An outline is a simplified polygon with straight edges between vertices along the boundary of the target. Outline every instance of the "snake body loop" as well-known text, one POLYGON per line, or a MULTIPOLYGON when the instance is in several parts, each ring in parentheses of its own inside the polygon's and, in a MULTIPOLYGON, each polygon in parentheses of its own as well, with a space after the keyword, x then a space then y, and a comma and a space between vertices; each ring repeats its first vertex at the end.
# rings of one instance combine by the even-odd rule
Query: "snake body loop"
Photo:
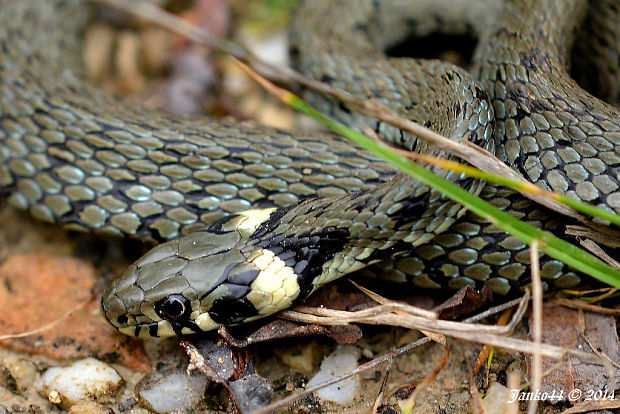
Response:
MULTIPOLYGON (((0 1, 0 188, 14 206, 28 210, 39 219, 97 233, 166 240, 126 270, 104 293, 103 303, 107 318, 122 332, 135 335, 164 336, 204 331, 223 325, 247 322, 279 311, 335 278, 374 264, 389 278, 424 288, 486 286, 503 295, 527 282, 528 247, 423 185, 394 171, 375 157, 334 136, 309 137, 266 128, 155 112, 111 98, 84 80, 79 60, 81 32, 89 20, 87 2, 77 0, 15 1, 0 1)), ((293 52, 300 68, 313 76, 364 98, 377 98, 391 108, 455 140, 467 139, 492 151, 534 183, 620 212, 620 120, 618 109, 582 90, 568 74, 570 52, 574 58, 584 46, 571 49, 574 39, 587 39, 580 22, 600 22, 594 8, 619 13, 605 2, 543 0, 469 1, 358 1, 353 11, 344 0, 301 4, 293 29, 293 52), (413 33, 422 36, 434 31, 475 34, 479 40, 470 72, 445 62, 386 57, 384 51, 413 33)), ((436 171, 514 215, 561 234, 563 222, 517 194, 450 173, 436 171)), ((417 138, 353 112, 329 99, 314 97, 315 105, 357 128, 369 126, 384 139, 408 149, 435 154, 439 152, 417 138)), ((587 49, 601 76, 580 72, 584 82, 596 87, 613 78, 615 87, 599 88, 598 95, 614 103, 619 71, 602 56, 617 53, 618 45, 604 46, 610 36, 598 34, 587 49)), ((545 258, 541 274, 550 286, 566 287, 576 285, 580 278, 559 262, 545 258)))

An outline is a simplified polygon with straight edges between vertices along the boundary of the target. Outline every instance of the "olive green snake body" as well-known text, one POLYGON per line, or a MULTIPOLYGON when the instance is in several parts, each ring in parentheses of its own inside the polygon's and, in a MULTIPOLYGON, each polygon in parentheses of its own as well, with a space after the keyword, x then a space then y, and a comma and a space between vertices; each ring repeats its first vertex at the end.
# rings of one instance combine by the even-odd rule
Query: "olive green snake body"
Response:
MULTIPOLYGON (((147 336, 164 336, 204 331, 269 315, 308 295, 322 284, 378 261, 385 276, 422 288, 486 286, 503 295, 527 283, 529 256, 527 245, 419 183, 395 172, 388 165, 338 137, 295 134, 253 125, 165 114, 115 100, 84 80, 79 58, 81 33, 89 19, 87 1, 65 0, 20 2, 9 0, 0 2, 0 188, 13 206, 28 210, 38 219, 96 233, 166 240, 126 270, 104 293, 103 304, 108 320, 123 333, 147 336)), ((364 98, 377 98, 387 106, 454 140, 469 139, 493 152, 533 182, 620 213, 620 119, 618 109, 583 90, 568 74, 570 52, 594 63, 576 75, 609 102, 618 104, 618 33, 599 30, 613 26, 620 12, 614 2, 571 0, 483 2, 367 0, 318 2, 308 1, 300 6, 292 33, 293 51, 300 68, 310 75, 364 98), (423 35, 438 31, 449 34, 471 33, 480 39, 470 72, 445 62, 385 57, 384 51, 412 33, 423 35)), ((437 171, 516 216, 561 234, 565 221, 513 192, 449 173, 437 171)), ((313 96, 315 105, 355 127, 369 126, 385 140, 418 152, 440 153, 417 138, 356 113, 329 99, 313 96)), ((574 287, 581 278, 561 263, 547 258, 542 260, 542 275, 548 286, 574 287)))

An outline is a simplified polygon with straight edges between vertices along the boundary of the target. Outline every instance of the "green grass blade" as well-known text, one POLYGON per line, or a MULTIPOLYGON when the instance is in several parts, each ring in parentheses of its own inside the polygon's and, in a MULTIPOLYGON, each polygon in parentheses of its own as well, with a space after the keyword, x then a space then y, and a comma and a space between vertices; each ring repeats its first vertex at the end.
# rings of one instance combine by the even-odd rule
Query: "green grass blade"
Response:
POLYGON ((330 119, 318 112, 294 95, 290 94, 286 97, 285 101, 296 109, 318 120, 337 133, 349 138, 363 148, 373 153, 422 182, 438 190, 475 213, 487 219, 505 231, 529 244, 536 240, 540 241, 540 250, 578 270, 614 287, 620 288, 620 271, 614 269, 587 252, 549 233, 534 227, 511 216, 456 185, 411 162, 362 134, 356 132, 341 124, 330 119))
POLYGON ((480 179, 507 187, 519 191, 523 191, 535 194, 543 195, 570 207, 579 212, 606 220, 620 227, 620 215, 606 209, 599 207, 577 200, 556 192, 545 191, 531 183, 525 183, 502 176, 486 172, 470 166, 463 164, 454 161, 420 155, 420 161, 438 166, 442 168, 465 174, 467 176, 480 179))

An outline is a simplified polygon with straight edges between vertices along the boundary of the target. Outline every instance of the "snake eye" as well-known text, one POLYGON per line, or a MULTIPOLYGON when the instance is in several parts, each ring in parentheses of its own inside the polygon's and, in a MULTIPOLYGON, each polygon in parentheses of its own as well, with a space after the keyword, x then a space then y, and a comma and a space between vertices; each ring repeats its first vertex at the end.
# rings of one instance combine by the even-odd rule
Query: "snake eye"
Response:
POLYGON ((164 319, 171 321, 178 321, 186 318, 189 316, 190 306, 189 300, 181 295, 171 295, 155 303, 155 312, 164 319))

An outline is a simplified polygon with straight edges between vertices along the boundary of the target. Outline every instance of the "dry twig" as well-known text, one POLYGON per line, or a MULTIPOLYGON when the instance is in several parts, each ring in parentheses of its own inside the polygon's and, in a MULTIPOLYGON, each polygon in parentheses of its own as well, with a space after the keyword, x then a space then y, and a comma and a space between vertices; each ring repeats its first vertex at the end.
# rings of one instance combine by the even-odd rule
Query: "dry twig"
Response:
MULTIPOLYGON (((542 355, 540 351, 540 347, 542 343, 542 312, 543 292, 542 283, 540 275, 538 240, 534 240, 530 247, 530 255, 532 283, 532 301, 533 325, 531 330, 534 346, 534 351, 532 355, 532 374, 530 380, 530 388, 535 392, 541 389, 542 381, 542 355)), ((528 414, 535 414, 538 406, 538 402, 536 398, 529 400, 528 407, 528 414)))

